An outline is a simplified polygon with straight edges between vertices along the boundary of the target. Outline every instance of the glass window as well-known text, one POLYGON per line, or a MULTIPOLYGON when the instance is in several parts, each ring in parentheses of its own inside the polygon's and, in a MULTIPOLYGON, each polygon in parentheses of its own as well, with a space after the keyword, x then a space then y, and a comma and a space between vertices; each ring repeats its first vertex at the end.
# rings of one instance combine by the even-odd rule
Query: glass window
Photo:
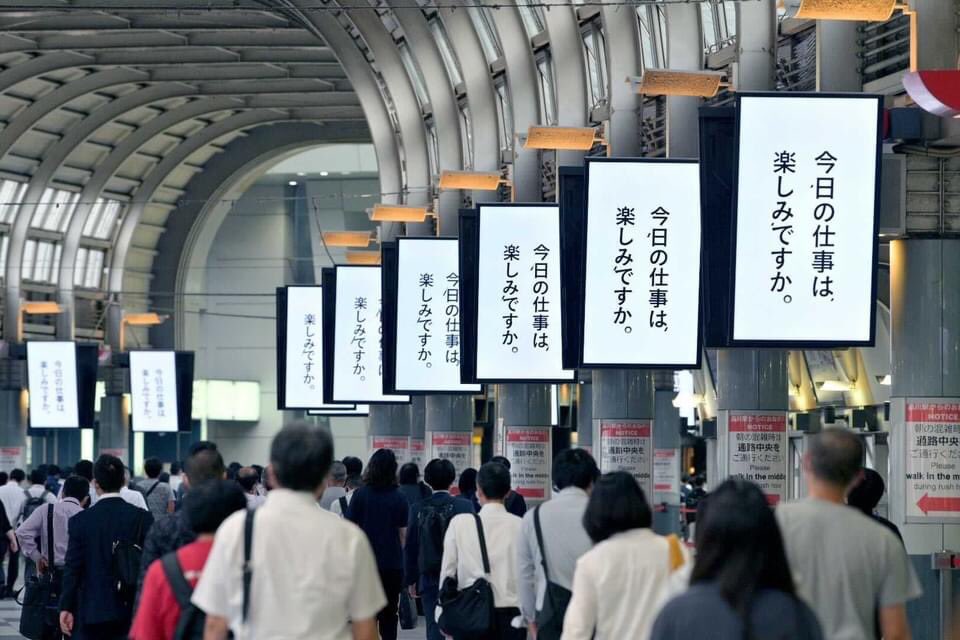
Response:
POLYGON ((90 237, 100 239, 111 239, 115 224, 120 214, 123 205, 120 201, 109 199, 99 198, 92 208, 85 222, 83 233, 84 237, 90 237))
POLYGON ((439 159, 438 138, 436 128, 432 121, 425 124, 427 135, 429 162, 432 176, 439 176, 439 159))
POLYGON ((460 117, 460 131, 462 147, 464 168, 469 169, 473 167, 473 148, 472 123, 469 108, 465 102, 459 107, 460 117))
POLYGON ((545 21, 540 13, 541 9, 530 4, 530 0, 519 0, 517 5, 519 10, 524 27, 528 37, 532 38, 543 31, 545 21))
POLYGON ((712 2, 704 2, 699 5, 701 16, 701 29, 703 37, 703 42, 705 50, 710 51, 717 45, 721 38, 718 31, 718 26, 715 20, 715 7, 712 2))
POLYGON ((106 253, 104 250, 90 249, 85 271, 84 274, 83 286, 89 288, 100 288, 102 283, 103 267, 106 253))
POLYGON ((399 41, 398 48, 402 63, 412 83, 418 102, 421 107, 429 103, 429 96, 422 76, 418 67, 413 59, 408 46, 405 41, 399 41))
POLYGON ((499 123, 500 143, 501 150, 512 151, 513 143, 513 119, 508 88, 507 88, 505 79, 502 75, 495 79, 495 85, 497 100, 497 114, 499 123))
POLYGON ((587 73, 588 84, 590 89, 588 109, 592 109, 605 100, 607 95, 606 78, 606 65, 603 34, 599 22, 595 22, 582 31, 582 37, 587 73))
POLYGON ((537 56, 537 63, 538 76, 540 95, 541 123, 549 125, 553 125, 557 124, 557 112, 554 77, 553 72, 552 58, 548 50, 537 56))
POLYGON ((0 181, 0 222, 9 224, 13 222, 25 191, 27 187, 27 183, 4 179, 0 181))
POLYGON ((455 86, 463 82, 458 62, 442 24, 439 20, 432 20, 430 23, 430 28, 438 48, 450 81, 451 85, 455 86))
POLYGON ((80 194, 51 188, 46 188, 37 205, 30 225, 35 228, 51 231, 65 231, 80 194))
POLYGON ((497 37, 492 18, 489 14, 489 8, 476 6, 466 9, 470 17, 481 43, 488 64, 500 58, 502 54, 500 45, 497 37))

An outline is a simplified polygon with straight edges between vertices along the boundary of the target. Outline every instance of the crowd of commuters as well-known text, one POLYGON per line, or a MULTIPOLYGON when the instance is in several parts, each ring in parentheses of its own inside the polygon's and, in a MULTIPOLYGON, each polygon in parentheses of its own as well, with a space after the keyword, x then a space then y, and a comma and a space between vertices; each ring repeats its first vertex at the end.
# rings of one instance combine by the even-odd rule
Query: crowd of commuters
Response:
POLYGON ((554 457, 552 499, 531 508, 512 486, 509 461, 498 456, 477 469, 457 470, 449 460, 433 459, 422 470, 412 463, 399 465, 392 450, 376 450, 365 467, 357 457, 336 460, 329 431, 303 423, 284 428, 273 440, 268 468, 225 463, 214 442, 196 442, 185 461, 164 473, 160 459, 144 460, 145 480, 133 483, 121 459, 108 455, 64 469, 42 466, 27 474, 18 468, 0 475, 0 551, 9 558, 4 596, 12 594, 22 555, 30 585, 46 575, 56 587, 55 621, 39 638, 166 640, 200 638, 375 640, 397 638, 401 603, 420 598, 427 640, 472 640, 771 639, 909 639, 906 604, 922 592, 896 528, 873 512, 883 493, 883 478, 862 466, 863 447, 857 434, 831 428, 810 438, 804 462, 808 499, 771 508, 761 489, 749 482, 733 478, 698 496, 693 552, 675 536, 654 534, 652 508, 636 479, 625 471, 603 474, 585 449, 567 449, 554 457), (446 632, 470 624, 470 636, 446 632))

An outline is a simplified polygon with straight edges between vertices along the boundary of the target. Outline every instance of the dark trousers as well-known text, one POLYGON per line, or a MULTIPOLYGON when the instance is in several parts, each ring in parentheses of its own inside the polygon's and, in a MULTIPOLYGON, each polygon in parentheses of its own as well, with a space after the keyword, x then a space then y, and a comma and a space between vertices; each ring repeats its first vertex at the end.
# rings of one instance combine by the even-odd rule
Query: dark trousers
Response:
POLYGON ((9 561, 6 582, 7 590, 12 593, 16 582, 19 576, 19 572, 20 552, 19 551, 9 553, 9 561))
POLYGON ((426 626, 426 640, 444 640, 444 636, 440 630, 435 618, 436 607, 439 599, 439 576, 422 576, 420 583, 420 595, 423 607, 426 626))
POLYGON ((526 640, 527 631, 525 627, 518 629, 512 627, 511 624, 513 619, 520 615, 520 610, 514 606, 507 608, 499 608, 495 609, 494 631, 486 640, 526 640))
POLYGON ((75 629, 72 640, 127 640, 129 630, 131 625, 131 621, 125 621, 121 622, 115 622, 95 624, 84 624, 75 629))
POLYGON ((379 633, 381 640, 396 640, 398 635, 398 612, 399 596, 403 586, 403 570, 380 570, 380 577, 387 601, 386 606, 377 614, 377 620, 379 633))

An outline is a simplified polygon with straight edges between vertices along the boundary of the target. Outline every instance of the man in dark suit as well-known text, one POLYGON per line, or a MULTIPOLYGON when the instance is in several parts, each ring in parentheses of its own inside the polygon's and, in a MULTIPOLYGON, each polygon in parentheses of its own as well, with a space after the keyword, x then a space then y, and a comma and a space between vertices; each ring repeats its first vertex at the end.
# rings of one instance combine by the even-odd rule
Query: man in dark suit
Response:
POLYGON ((114 548, 116 543, 134 544, 142 547, 146 533, 153 521, 150 513, 125 502, 119 492, 125 481, 124 466, 121 460, 112 455, 102 455, 94 466, 94 480, 98 498, 94 506, 75 516, 69 522, 69 540, 65 563, 60 612, 61 630, 75 640, 120 640, 126 638, 132 618, 132 595, 119 591, 113 567, 114 548))
POLYGON ((419 592, 421 597, 426 621, 426 640, 442 640, 443 636, 436 623, 435 616, 440 586, 440 563, 443 553, 443 539, 450 521, 456 514, 474 514, 473 505, 467 500, 453 496, 448 492, 456 477, 455 468, 448 459, 434 459, 427 464, 423 477, 433 491, 432 495, 410 507, 405 550, 405 582, 412 598, 419 592))

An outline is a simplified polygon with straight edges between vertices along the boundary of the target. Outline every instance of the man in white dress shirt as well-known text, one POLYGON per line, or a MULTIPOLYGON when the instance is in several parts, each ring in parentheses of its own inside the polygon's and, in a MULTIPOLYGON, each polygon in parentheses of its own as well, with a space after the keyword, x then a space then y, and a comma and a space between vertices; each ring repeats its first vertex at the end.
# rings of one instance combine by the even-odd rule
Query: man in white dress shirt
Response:
POLYGON ((272 441, 269 472, 272 489, 265 502, 253 513, 250 596, 247 616, 243 611, 243 578, 246 511, 229 516, 218 530, 204 572, 194 592, 191 602, 207 614, 205 640, 224 640, 231 629, 238 640, 377 640, 376 616, 386 603, 372 549, 366 535, 356 525, 316 506, 333 460, 333 439, 327 429, 301 423, 284 428, 272 441))
POLYGON ((440 579, 441 589, 446 578, 456 578, 460 590, 470 587, 478 578, 484 577, 491 583, 496 611, 494 627, 484 640, 525 640, 526 628, 520 626, 520 601, 516 582, 517 546, 522 525, 522 519, 507 512, 503 502, 511 487, 510 472, 501 463, 489 462, 480 467, 477 479, 478 487, 477 496, 481 505, 479 516, 483 529, 490 565, 490 576, 485 575, 475 516, 471 514, 456 515, 451 521, 444 539, 444 549, 440 579), (518 626, 514 626, 515 618, 518 626))

